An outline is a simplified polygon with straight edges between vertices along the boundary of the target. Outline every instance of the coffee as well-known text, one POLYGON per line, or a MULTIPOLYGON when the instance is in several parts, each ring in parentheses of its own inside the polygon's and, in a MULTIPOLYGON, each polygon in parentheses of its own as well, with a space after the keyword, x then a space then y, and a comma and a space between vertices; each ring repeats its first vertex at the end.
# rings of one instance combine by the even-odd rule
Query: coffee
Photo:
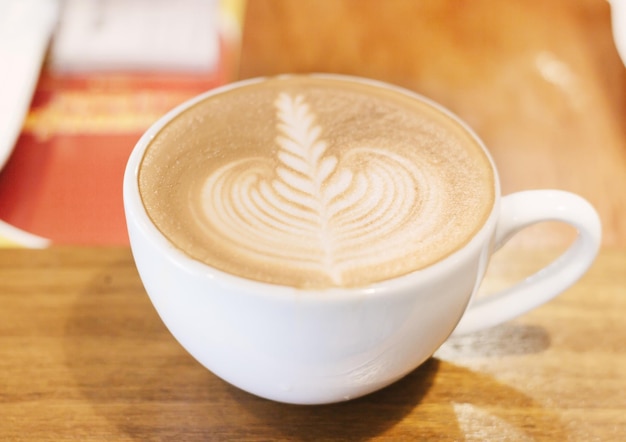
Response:
POLYGON ((176 116, 151 139, 139 170, 140 194, 149 217, 168 240, 192 258, 228 273, 263 282, 303 288, 357 287, 401 276, 439 261, 465 245, 483 225, 496 199, 493 167, 478 141, 456 120, 426 102, 396 90, 336 77, 287 76, 261 80, 208 96, 176 116))

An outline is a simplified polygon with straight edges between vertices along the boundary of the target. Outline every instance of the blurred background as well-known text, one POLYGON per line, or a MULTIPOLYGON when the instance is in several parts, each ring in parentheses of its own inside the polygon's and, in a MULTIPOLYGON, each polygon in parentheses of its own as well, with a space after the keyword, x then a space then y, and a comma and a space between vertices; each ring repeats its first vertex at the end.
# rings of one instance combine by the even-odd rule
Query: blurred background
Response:
MULTIPOLYGON (((125 245, 127 241, 121 201, 121 178, 127 156, 142 132, 170 108, 205 90, 239 79, 291 72, 332 72, 374 78, 403 86, 438 101, 467 121, 485 141, 497 164, 504 193, 533 188, 560 188, 581 194, 597 206, 604 223, 604 245, 626 245, 626 73, 613 39, 610 4, 605 0, 384 0, 176 0, 0 0, 0 87, 15 91, 28 75, 9 74, 6 59, 36 78, 14 102, 0 107, 0 119, 26 103, 14 141, 0 144, 7 156, 0 174, 0 245, 38 247, 52 244, 125 245)), ((572 238, 570 230, 547 224, 518 239, 519 245, 557 245, 572 238)))

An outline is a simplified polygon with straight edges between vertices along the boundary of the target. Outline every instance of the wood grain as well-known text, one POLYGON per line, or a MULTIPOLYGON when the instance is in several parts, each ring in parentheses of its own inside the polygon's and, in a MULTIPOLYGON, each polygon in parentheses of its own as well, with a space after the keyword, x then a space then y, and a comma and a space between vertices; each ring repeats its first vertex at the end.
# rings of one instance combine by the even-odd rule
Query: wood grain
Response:
MULTIPOLYGON (((619 440, 626 432, 626 305, 626 251, 606 248, 584 280, 555 300, 520 319, 493 329, 450 340, 427 363, 393 386, 355 401, 326 406, 290 406, 257 398, 224 383, 193 360, 170 335, 150 305, 128 249, 51 249, 45 251, 0 249, 0 440, 14 441, 107 440, 115 441, 186 440, 465 440, 619 440)), ((495 284, 509 283, 533 270, 539 261, 550 258, 552 252, 510 250, 493 263, 488 282, 495 284)))

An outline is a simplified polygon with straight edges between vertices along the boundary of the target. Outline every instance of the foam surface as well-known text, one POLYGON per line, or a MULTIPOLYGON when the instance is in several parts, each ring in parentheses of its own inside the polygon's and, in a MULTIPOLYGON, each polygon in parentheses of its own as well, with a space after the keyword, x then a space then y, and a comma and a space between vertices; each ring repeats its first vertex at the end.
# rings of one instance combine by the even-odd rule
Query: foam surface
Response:
POLYGON ((224 271, 265 282, 309 288, 340 286, 358 286, 399 276, 436 262, 466 243, 486 219, 494 201, 493 176, 489 161, 476 141, 457 123, 426 104, 393 91, 380 91, 367 85, 302 77, 274 79, 216 96, 194 106, 171 122, 154 138, 144 158, 139 179, 142 196, 150 217, 164 234, 187 254, 224 271))

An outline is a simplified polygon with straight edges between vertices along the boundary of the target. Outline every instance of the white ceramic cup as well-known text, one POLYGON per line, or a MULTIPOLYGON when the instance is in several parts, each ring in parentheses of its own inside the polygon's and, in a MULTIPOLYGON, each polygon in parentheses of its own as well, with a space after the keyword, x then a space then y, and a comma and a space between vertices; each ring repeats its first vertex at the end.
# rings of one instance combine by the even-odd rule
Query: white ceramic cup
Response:
MULTIPOLYGON (((190 258, 171 244, 152 223, 143 206, 138 187, 138 172, 145 149, 155 134, 176 115, 200 100, 250 82, 246 81, 210 91, 179 106, 154 124, 138 142, 128 162, 123 185, 125 210, 133 255, 145 288, 164 323, 186 350, 213 373, 230 383, 258 396, 289 403, 314 404, 343 401, 375 391, 403 377, 429 358, 452 333, 466 333, 506 321, 546 302, 570 286, 584 274, 596 256, 601 241, 601 226, 597 213, 589 203, 577 195, 557 190, 535 190, 500 196, 498 177, 494 167, 496 194, 492 211, 481 229, 465 246, 445 259, 426 268, 401 277, 361 288, 306 290, 267 284, 224 273, 190 258), (519 230, 538 222, 557 220, 574 226, 578 232, 576 240, 556 261, 520 283, 492 296, 470 303, 482 280, 491 254, 519 230)), ((383 83, 352 78, 382 88, 391 88, 441 108, 423 97, 383 83)), ((453 120, 458 118, 444 110, 453 120)))

